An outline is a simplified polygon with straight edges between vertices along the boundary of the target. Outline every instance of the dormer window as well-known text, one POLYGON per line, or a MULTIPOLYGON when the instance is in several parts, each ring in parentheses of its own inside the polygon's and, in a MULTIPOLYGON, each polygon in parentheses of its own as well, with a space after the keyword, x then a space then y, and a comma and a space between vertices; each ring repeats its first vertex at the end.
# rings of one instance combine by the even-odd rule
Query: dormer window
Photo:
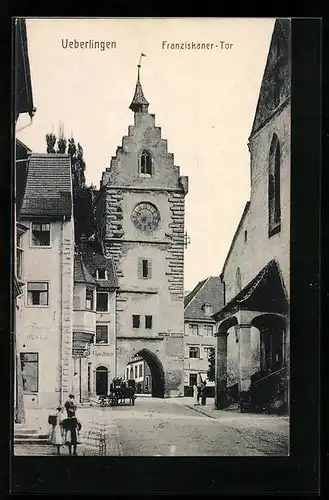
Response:
POLYGON ((96 279, 99 280, 106 280, 108 279, 107 274, 107 270, 103 269, 99 269, 97 270, 96 271, 96 279))
POLYGON ((140 171, 141 175, 152 176, 152 157, 148 150, 143 150, 140 157, 140 171))
POLYGON ((211 304, 207 303, 203 304, 202 308, 204 312, 207 316, 211 316, 213 312, 213 308, 211 304))

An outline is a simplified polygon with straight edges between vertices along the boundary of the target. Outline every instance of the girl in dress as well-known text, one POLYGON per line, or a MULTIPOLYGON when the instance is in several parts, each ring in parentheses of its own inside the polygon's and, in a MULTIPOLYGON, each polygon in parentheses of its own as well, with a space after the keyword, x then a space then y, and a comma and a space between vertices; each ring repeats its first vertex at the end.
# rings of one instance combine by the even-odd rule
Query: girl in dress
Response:
POLYGON ((56 445, 57 449, 57 454, 60 455, 60 449, 63 444, 64 444, 63 437, 63 429, 62 425, 63 421, 63 408, 60 406, 57 407, 56 419, 52 427, 51 440, 52 444, 56 445))

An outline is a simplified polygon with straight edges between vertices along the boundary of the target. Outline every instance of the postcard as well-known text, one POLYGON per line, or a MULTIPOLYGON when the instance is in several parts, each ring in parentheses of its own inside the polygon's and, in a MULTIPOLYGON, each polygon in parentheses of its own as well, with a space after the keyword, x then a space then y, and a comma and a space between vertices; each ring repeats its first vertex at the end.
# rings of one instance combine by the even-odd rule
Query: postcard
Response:
POLYGON ((291 53, 291 20, 283 18, 19 18, 15 19, 15 189, 14 314, 13 456, 112 457, 289 457, 290 301, 291 53))

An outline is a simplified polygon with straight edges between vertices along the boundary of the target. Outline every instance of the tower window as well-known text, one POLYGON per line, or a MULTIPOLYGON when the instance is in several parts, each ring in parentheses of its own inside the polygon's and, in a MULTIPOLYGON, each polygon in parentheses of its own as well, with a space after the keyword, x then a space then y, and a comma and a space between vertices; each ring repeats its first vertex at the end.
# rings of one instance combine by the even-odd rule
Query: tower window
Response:
POLYGON ((151 329, 152 327, 152 315, 145 315, 145 328, 147 329, 151 329))
POLYGON ((138 258, 138 278, 151 278, 152 276, 152 261, 149 259, 144 259, 140 258, 139 260, 138 258))
POLYGON ((147 150, 143 150, 141 154, 140 161, 140 172, 141 174, 151 176, 152 174, 152 159, 151 155, 147 150))
POLYGON ((281 164, 280 145, 276 134, 274 134, 270 148, 269 165, 268 188, 268 198, 269 220, 269 237, 279 232, 281 228, 281 214, 280 171, 281 164))
POLYGON ((133 322, 133 328, 139 328, 140 326, 140 315, 134 315, 132 316, 133 322))

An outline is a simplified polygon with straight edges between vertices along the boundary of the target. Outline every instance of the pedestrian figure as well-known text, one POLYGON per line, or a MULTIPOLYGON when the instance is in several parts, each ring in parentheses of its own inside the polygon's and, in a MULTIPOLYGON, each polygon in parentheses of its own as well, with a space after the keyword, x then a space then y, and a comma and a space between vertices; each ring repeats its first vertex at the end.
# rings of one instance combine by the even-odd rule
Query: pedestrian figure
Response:
POLYGON ((60 449, 64 442, 63 435, 63 408, 60 406, 57 407, 57 412, 55 417, 57 417, 52 420, 52 427, 51 440, 52 444, 56 445, 57 449, 57 454, 60 455, 60 449))
POLYGON ((205 379, 202 384, 201 391, 201 403, 202 405, 206 405, 206 393, 207 383, 205 379))
POLYGON ((195 404, 199 405, 200 404, 201 390, 203 382, 202 379, 200 371, 197 376, 197 403, 195 404))
POLYGON ((72 445, 73 447, 73 455, 77 455, 78 434, 82 427, 81 423, 78 420, 75 415, 74 416, 70 416, 63 421, 63 427, 65 431, 65 443, 68 447, 69 455, 72 455, 72 445))
POLYGON ((68 417, 73 416, 74 416, 77 409, 76 402, 75 404, 75 399, 73 394, 69 394, 69 398, 68 399, 65 403, 65 407, 67 414, 68 417))
POLYGON ((195 402, 194 404, 196 405, 199 404, 198 401, 198 389, 196 385, 197 384, 194 384, 193 389, 193 398, 195 402))

